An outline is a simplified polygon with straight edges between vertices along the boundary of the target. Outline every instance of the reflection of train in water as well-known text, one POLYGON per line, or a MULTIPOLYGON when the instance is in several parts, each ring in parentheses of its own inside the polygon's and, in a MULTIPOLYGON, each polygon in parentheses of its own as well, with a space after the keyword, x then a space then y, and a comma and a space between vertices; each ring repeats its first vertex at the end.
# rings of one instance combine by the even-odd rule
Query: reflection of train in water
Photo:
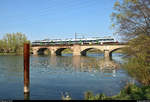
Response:
POLYGON ((80 45, 87 44, 91 44, 89 45, 94 44, 110 44, 119 43, 113 39, 115 38, 113 38, 109 36, 107 37, 98 37, 88 38, 84 38, 70 39, 51 39, 37 40, 33 42, 32 41, 32 45, 63 45, 78 44, 82 44, 80 45))

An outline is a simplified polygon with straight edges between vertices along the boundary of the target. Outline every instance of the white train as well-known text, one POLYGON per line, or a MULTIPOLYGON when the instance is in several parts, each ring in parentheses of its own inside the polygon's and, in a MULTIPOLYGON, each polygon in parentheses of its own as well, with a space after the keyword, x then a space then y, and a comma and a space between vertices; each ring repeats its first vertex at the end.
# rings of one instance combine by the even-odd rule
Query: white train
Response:
POLYGON ((32 41, 32 45, 63 45, 78 44, 82 44, 80 45, 87 44, 106 44, 110 43, 108 44, 113 43, 119 43, 113 39, 115 38, 113 38, 109 36, 107 37, 99 37, 85 38, 70 39, 51 39, 37 40, 33 42, 32 41))

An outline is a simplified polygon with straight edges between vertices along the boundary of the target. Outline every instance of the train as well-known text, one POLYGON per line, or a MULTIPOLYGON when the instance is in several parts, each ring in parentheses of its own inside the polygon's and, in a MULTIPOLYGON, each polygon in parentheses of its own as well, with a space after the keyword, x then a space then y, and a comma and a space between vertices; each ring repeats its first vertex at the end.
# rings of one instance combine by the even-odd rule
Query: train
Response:
POLYGON ((118 41, 116 41, 113 37, 110 36, 106 37, 97 37, 85 38, 81 38, 71 39, 73 38, 69 39, 51 39, 37 40, 32 42, 33 47, 35 44, 35 46, 38 45, 65 45, 80 44, 81 45, 86 44, 90 45, 95 44, 102 44, 100 45, 105 44, 111 44, 118 43, 118 41))

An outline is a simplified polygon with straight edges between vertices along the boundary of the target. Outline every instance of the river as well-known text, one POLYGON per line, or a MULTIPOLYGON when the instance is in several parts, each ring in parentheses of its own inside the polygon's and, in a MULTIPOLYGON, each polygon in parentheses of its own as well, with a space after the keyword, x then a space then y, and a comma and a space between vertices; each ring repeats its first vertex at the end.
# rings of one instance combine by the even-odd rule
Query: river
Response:
MULTIPOLYGON (((118 53, 114 53, 112 56, 113 60, 111 61, 105 61, 102 54, 88 54, 88 56, 73 56, 69 54, 63 54, 63 56, 31 56, 30 59, 30 95, 29 99, 34 100, 54 100, 61 99, 62 95, 66 93, 67 92, 72 98, 73 99, 84 99, 84 93, 87 91, 91 91, 95 94, 99 93, 103 93, 109 96, 114 95, 120 92, 121 89, 125 86, 127 82, 135 82, 127 73, 121 66, 120 64, 124 62, 123 57, 125 55, 118 53), (105 67, 106 63, 110 63, 110 69, 109 66, 106 66, 105 67)), ((0 56, 0 99, 7 99, 20 100, 24 99, 23 86, 23 56, 0 56)))

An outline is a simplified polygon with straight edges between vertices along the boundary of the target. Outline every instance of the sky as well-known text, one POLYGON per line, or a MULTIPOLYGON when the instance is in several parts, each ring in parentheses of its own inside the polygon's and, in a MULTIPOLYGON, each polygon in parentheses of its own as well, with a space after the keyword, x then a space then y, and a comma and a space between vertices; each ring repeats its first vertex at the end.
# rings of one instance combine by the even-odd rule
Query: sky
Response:
POLYGON ((111 20, 110 16, 113 11, 113 7, 114 3, 117 0, 0 0, 0 38, 1 38, 7 33, 12 33, 21 32, 26 35, 28 39, 32 41, 36 40, 51 39, 71 38, 75 38, 74 37, 76 31, 77 37, 81 37, 84 36, 85 38, 90 37, 99 37, 110 36, 114 36, 113 33, 115 31, 110 28, 111 24, 111 20))

